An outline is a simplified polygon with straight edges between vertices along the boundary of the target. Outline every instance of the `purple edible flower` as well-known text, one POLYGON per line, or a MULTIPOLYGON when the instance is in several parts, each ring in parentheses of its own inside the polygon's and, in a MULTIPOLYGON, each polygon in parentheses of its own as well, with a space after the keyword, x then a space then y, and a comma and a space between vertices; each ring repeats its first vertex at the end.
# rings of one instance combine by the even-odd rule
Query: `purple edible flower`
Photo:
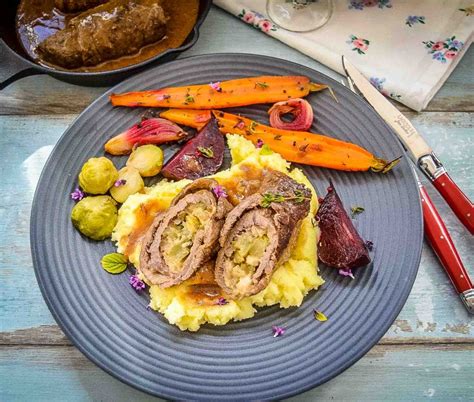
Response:
POLYGON ((218 305, 222 306, 228 304, 228 302, 225 298, 221 297, 219 297, 216 303, 218 305))
POLYGON ((284 335, 284 334, 286 330, 285 328, 277 326, 272 326, 272 330, 274 334, 273 337, 278 337, 284 335))
POLYGON ((259 139, 257 141, 256 148, 262 148, 264 144, 263 140, 259 139))
POLYGON ((114 187, 119 187, 126 184, 127 181, 124 179, 120 179, 116 181, 115 180, 114 187))
POLYGON ((355 279, 354 275, 353 274, 351 269, 350 268, 346 270, 342 269, 341 268, 338 272, 340 276, 341 275, 347 277, 347 276, 353 279, 355 279))
POLYGON ((79 201, 82 200, 85 196, 84 192, 81 191, 79 187, 78 187, 70 194, 71 198, 75 201, 79 201))
POLYGON ((218 198, 222 197, 223 198, 227 198, 228 196, 223 186, 219 185, 217 185, 213 187, 212 190, 215 196, 218 198))
POLYGON ((129 282, 132 287, 135 291, 140 292, 144 289, 145 289, 145 283, 139 279, 137 275, 131 275, 129 279, 129 282))
POLYGON ((222 92, 221 83, 219 82, 212 83, 212 82, 209 84, 211 88, 218 92, 222 92))

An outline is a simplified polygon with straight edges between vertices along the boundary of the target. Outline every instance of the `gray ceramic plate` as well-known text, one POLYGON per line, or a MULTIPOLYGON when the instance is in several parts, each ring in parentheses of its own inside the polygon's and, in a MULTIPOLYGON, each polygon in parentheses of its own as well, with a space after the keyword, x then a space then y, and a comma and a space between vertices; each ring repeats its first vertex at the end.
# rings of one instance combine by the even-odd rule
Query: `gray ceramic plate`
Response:
MULTIPOLYGON (((31 244, 36 275, 44 297, 57 322, 75 345, 96 364, 122 381, 148 393, 172 399, 230 400, 278 399, 296 394, 328 381, 361 358, 383 335, 397 316, 408 296, 415 278, 420 260, 422 241, 422 217, 417 187, 406 157, 390 174, 348 173, 309 167, 303 168, 321 195, 325 194, 329 179, 333 180, 347 208, 354 205, 364 206, 365 210, 355 221, 362 237, 374 242, 373 265, 356 271, 356 280, 340 277, 335 270, 320 267, 326 283, 319 291, 310 293, 300 308, 280 309, 276 307, 262 309, 251 319, 221 327, 205 326, 197 333, 181 332, 157 313, 147 310, 148 298, 146 294, 137 295, 128 284, 128 274, 110 275, 100 268, 99 261, 104 254, 113 250, 111 242, 92 242, 82 237, 71 225, 69 215, 74 202, 68 196, 76 185, 76 177, 83 163, 92 156, 101 155, 106 140, 136 122, 142 110, 111 107, 106 93, 79 116, 58 142, 43 170, 34 200, 31 223, 31 244), (315 321, 312 314, 313 307, 323 311, 330 319, 324 323, 315 321), (272 324, 288 328, 284 337, 272 338, 272 324)), ((311 130, 361 145, 380 157, 391 159, 401 155, 403 151, 393 133, 364 101, 333 80, 311 69, 279 59, 246 54, 220 54, 199 56, 172 62, 128 79, 108 92, 119 92, 207 82, 256 75, 306 75, 313 81, 331 85, 340 103, 335 102, 327 91, 308 96, 315 111, 316 122, 311 130)), ((262 122, 267 122, 265 105, 237 109, 244 114, 262 122)), ((170 155, 173 147, 168 147, 165 154, 170 155)))

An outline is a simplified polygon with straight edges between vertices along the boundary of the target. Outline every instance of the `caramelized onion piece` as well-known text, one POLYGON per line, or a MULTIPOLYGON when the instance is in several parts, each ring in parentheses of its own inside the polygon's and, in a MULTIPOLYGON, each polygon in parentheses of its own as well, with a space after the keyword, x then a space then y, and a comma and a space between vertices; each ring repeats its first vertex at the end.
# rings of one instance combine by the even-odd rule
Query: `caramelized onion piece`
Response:
POLYGON ((313 120, 313 111, 311 105, 306 100, 299 98, 295 98, 284 101, 275 103, 268 111, 269 115, 270 125, 275 128, 287 130, 306 131, 311 127, 313 120), (291 114, 293 118, 292 122, 285 122, 280 118, 285 114, 291 114))
POLYGON ((187 136, 186 132, 173 122, 162 118, 150 118, 144 120, 118 135, 109 140, 105 145, 105 151, 113 155, 122 155, 129 154, 132 150, 134 146, 149 144, 160 144, 168 142, 178 141, 183 139, 187 136))

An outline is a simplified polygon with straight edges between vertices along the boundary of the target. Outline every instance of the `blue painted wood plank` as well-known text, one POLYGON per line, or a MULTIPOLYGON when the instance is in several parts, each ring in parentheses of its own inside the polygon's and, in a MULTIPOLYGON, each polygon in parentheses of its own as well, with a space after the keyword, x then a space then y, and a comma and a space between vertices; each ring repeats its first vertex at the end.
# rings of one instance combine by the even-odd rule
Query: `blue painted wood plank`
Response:
POLYGON ((0 330, 34 326, 55 323, 43 300, 36 282, 32 266, 29 242, 29 225, 31 204, 38 179, 44 164, 54 145, 74 116, 58 118, 51 116, 47 118, 33 117, 20 119, 4 117, 0 119, 0 144, 2 169, 0 189, 2 193, 0 200, 0 281, 2 285, 0 289, 0 330))
MULTIPOLYGON (((420 401, 428 399, 435 401, 473 401, 474 389, 472 374, 474 370, 474 349, 472 345, 442 346, 426 346, 377 346, 352 367, 328 383, 288 400, 294 402, 327 401, 420 401)), ((72 347, 48 347, 38 348, 33 347, 21 349, 11 348, 0 349, 0 400, 9 402, 30 400, 51 402, 58 401, 108 401, 121 402, 158 400, 123 384, 95 366, 72 347)))

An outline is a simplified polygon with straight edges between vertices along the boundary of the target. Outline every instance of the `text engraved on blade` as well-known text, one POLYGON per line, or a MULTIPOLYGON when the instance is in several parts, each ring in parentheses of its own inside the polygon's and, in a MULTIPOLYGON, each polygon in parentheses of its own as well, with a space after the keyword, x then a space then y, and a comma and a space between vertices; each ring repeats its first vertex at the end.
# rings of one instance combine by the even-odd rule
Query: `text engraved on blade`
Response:
POLYGON ((406 132, 408 138, 409 138, 413 135, 417 134, 417 131, 407 122, 403 116, 399 116, 395 118, 394 123, 398 124, 402 130, 406 132))

